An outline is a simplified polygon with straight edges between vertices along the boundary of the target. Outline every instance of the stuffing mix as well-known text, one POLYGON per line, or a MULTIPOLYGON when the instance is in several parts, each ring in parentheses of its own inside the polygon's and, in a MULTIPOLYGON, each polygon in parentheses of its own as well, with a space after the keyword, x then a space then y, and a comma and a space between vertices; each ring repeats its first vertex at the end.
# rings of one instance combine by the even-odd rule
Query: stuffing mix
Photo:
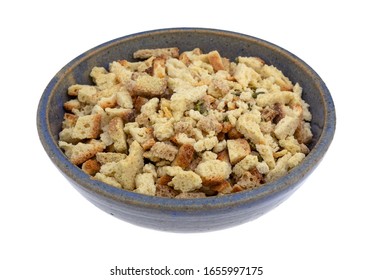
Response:
POLYGON ((293 84, 280 70, 257 57, 238 57, 233 61, 223 57, 216 51, 204 53, 198 48, 180 53, 178 48, 139 49, 133 54, 135 61, 122 60, 110 62, 108 69, 95 66, 91 71, 92 85, 74 84, 69 87, 67 93, 71 97, 64 105, 65 113, 59 138, 59 145, 69 160, 95 179, 119 188, 147 195, 175 198, 199 198, 233 193, 257 188, 284 175, 302 161, 309 151, 307 145, 312 139, 310 122, 312 117, 307 104, 302 98, 302 87, 297 83, 293 84))

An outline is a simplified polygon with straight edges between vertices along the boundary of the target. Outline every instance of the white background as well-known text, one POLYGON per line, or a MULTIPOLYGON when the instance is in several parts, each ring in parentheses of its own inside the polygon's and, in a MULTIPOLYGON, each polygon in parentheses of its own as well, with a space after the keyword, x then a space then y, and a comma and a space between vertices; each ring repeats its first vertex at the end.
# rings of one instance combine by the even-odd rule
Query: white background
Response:
MULTIPOLYGON (((368 1, 193 1, 44 1, 3 1, 0 5, 1 136, 0 241, 0 279, 144 279, 139 276, 129 277, 116 277, 108 275, 114 266, 144 268, 154 267, 191 268, 203 270, 203 266, 263 266, 263 276, 248 279, 372 279, 373 241, 372 218, 373 209, 372 156, 372 75, 373 55, 371 10, 368 1), (207 27, 230 30, 256 36, 286 48, 308 63, 323 79, 331 92, 336 106, 338 122, 334 141, 322 163, 301 188, 281 206, 259 219, 234 228, 204 234, 179 234, 160 232, 134 226, 114 218, 93 206, 69 185, 49 160, 39 141, 36 129, 36 108, 44 88, 57 71, 73 58, 92 47, 112 39, 137 32, 167 27, 207 27)), ((225 279, 199 275, 189 279, 225 279)), ((173 279, 188 279, 187 277, 173 277, 173 279)), ((233 279, 247 279, 242 276, 233 279)))

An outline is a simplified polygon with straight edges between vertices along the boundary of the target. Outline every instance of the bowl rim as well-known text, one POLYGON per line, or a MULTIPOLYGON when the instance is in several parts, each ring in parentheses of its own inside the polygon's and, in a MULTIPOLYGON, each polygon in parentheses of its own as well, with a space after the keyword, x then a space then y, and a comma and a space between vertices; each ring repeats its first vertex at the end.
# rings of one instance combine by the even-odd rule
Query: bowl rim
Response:
POLYGON ((304 180, 319 163, 328 149, 333 139, 336 127, 336 114, 333 99, 326 85, 319 75, 305 62, 289 51, 268 41, 249 35, 232 31, 210 28, 188 27, 178 27, 144 31, 123 36, 103 43, 84 52, 73 59, 57 72, 46 87, 40 99, 37 111, 37 130, 42 145, 50 159, 63 174, 86 191, 93 192, 113 200, 120 202, 154 208, 187 209, 218 208, 245 203, 255 202, 266 197, 295 187, 295 183, 304 180), (245 40, 254 41, 287 57, 290 61, 298 63, 313 79, 322 94, 323 105, 325 114, 324 124, 320 137, 302 163, 277 180, 265 184, 257 189, 244 191, 232 194, 202 198, 179 199, 151 196, 117 188, 92 178, 68 160, 53 138, 48 121, 48 114, 47 110, 54 90, 58 85, 63 77, 72 71, 73 67, 77 65, 95 53, 132 39, 174 32, 192 32, 237 37, 245 40))

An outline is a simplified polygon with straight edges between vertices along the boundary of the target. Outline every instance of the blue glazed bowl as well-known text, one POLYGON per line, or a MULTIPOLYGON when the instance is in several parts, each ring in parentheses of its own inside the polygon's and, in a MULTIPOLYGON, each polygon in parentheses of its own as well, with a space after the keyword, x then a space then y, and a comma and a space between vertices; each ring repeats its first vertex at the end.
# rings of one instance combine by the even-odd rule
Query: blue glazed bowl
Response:
POLYGON ((50 159, 72 185, 87 199, 99 208, 116 217, 130 223, 159 230, 178 232, 201 232, 222 229, 238 225, 259 217, 277 206, 289 197, 313 171, 320 162, 331 144, 334 135, 336 123, 335 110, 332 98, 326 86, 316 72, 300 59, 291 53, 271 43, 247 35, 221 30, 194 28, 175 28, 150 31, 122 37, 105 43, 82 54, 63 67, 48 84, 40 100, 37 112, 37 128, 41 142, 50 159), (174 199, 148 196, 116 188, 91 178, 67 159, 57 144, 59 134, 64 113, 63 104, 68 98, 66 91, 69 86, 76 83, 85 84, 91 83, 89 76, 90 70, 95 66, 107 66, 111 61, 123 59, 131 60, 133 52, 141 48, 179 47, 180 51, 191 50, 199 46, 205 53, 216 49, 225 57, 233 59, 239 56, 259 56, 267 63, 277 67, 294 82, 299 82, 303 89, 303 97, 309 105, 313 118, 311 125, 314 136, 311 145, 311 150, 303 162, 279 180, 264 185, 257 189, 223 196, 194 199, 174 199))

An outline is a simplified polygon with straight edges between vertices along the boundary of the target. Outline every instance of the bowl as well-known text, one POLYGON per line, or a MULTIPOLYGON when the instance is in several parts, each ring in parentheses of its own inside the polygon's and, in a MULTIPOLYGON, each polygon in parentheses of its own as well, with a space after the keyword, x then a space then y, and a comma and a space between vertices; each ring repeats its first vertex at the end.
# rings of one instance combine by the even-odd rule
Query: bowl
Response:
POLYGON ((336 123, 335 109, 332 98, 325 84, 316 72, 298 57, 283 48, 264 40, 247 35, 229 31, 203 28, 172 28, 142 32, 115 39, 88 50, 68 63, 51 79, 41 97, 37 112, 37 127, 40 140, 49 158, 76 190, 97 207, 113 216, 132 224, 158 230, 176 232, 202 232, 218 230, 242 224, 259 217, 278 206, 295 192, 318 165, 327 151, 333 139, 336 123), (201 48, 205 53, 217 49, 221 55, 230 59, 240 56, 258 56, 268 64, 274 65, 293 81, 303 86, 303 98, 310 106, 310 110, 313 116, 311 127, 314 136, 310 145, 310 152, 301 164, 279 179, 255 189, 222 196, 188 199, 177 199, 149 196, 114 187, 93 179, 69 161, 57 144, 64 113, 63 104, 68 98, 66 91, 69 86, 76 83, 86 84, 91 83, 89 76, 90 70, 95 66, 107 67, 111 61, 123 59, 131 60, 133 52, 141 48, 179 47, 181 51, 201 48))

